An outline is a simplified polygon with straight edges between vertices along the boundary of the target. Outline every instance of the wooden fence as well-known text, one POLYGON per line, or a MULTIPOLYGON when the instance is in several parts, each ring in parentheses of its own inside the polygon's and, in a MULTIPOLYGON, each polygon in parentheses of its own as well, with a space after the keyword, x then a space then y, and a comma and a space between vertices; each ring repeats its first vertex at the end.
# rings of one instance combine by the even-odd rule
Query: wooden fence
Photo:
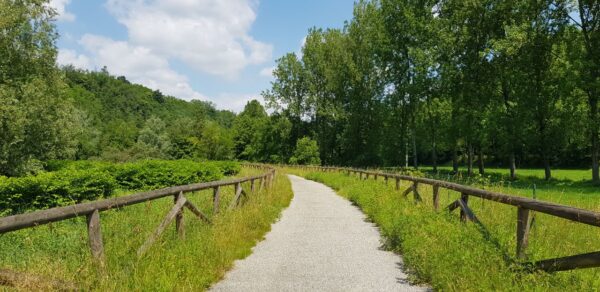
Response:
MULTIPOLYGON (((240 198, 248 195, 242 187, 242 183, 250 182, 250 192, 254 192, 256 188, 261 189, 271 187, 276 169, 260 165, 246 164, 245 167, 264 169, 265 173, 260 175, 241 178, 178 186, 124 196, 67 206, 21 214, 0 218, 0 234, 82 216, 86 216, 89 244, 93 258, 98 265, 104 266, 104 250, 101 229, 100 212, 113 209, 141 203, 170 196, 174 196, 174 205, 157 228, 137 251, 138 256, 142 256, 175 219, 177 232, 180 237, 185 236, 183 211, 185 207, 201 220, 209 224, 211 223, 211 219, 185 198, 185 193, 213 189, 213 196, 214 212, 218 213, 220 209, 220 192, 223 187, 233 186, 236 194, 227 209, 232 209, 239 205, 240 198)), ((0 282, 9 281, 4 278, 0 272, 0 282)), ((13 275, 12 278, 19 278, 13 275)))
MULTIPOLYGON (((401 193, 405 197, 412 193, 415 200, 420 203, 422 199, 418 188, 421 183, 432 186, 433 192, 432 201, 435 211, 439 210, 440 188, 459 192, 461 196, 445 208, 450 212, 460 208, 460 217, 462 221, 479 222, 474 213, 469 206, 468 201, 470 196, 477 197, 482 199, 517 207, 516 256, 520 259, 524 259, 529 240, 529 234, 532 218, 531 210, 557 217, 584 224, 600 227, 600 213, 574 207, 536 200, 523 197, 513 196, 484 190, 449 182, 420 177, 350 168, 309 166, 293 166, 302 169, 309 169, 327 172, 341 172, 351 175, 356 175, 361 179, 367 179, 371 177, 376 180, 381 177, 386 183, 390 180, 395 180, 395 189, 400 191, 401 181, 407 181, 412 184, 401 193)), ((600 267, 600 251, 578 255, 551 259, 527 263, 525 265, 532 268, 549 272, 561 271, 584 268, 600 267)))

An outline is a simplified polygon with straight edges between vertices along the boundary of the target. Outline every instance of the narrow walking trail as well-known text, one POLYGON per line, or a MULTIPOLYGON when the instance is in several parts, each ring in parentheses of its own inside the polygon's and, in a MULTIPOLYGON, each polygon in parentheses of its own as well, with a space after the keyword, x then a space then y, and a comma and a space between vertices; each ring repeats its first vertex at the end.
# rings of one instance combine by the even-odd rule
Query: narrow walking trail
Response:
POLYGON ((408 284, 406 280, 407 276, 401 271, 402 259, 394 253, 382 250, 379 232, 373 224, 365 221, 366 217, 359 209, 324 185, 295 176, 290 175, 294 196, 289 208, 284 211, 280 220, 274 224, 264 240, 257 245, 250 256, 235 263, 235 267, 225 275, 225 279, 215 285, 211 290, 216 291, 422 291, 427 289, 408 284))

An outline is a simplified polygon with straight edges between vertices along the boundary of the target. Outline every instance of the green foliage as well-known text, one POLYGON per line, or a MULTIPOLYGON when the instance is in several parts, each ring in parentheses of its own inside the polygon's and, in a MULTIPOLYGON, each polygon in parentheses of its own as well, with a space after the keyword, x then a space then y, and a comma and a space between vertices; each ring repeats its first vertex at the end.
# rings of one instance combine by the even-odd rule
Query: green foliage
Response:
POLYGON ((100 171, 96 169, 80 170, 69 169, 61 171, 46 173, 42 173, 35 176, 28 176, 20 178, 12 178, 0 177, 0 208, 5 215, 25 212, 30 210, 43 209, 51 207, 68 205, 85 201, 94 200, 101 198, 110 196, 118 185, 115 179, 108 171, 100 171))
POLYGON ((101 161, 50 161, 45 168, 50 171, 23 177, 0 177, 0 208, 4 214, 21 213, 25 211, 54 207, 95 200, 114 195, 114 189, 131 190, 148 190, 188 184, 219 180, 225 175, 236 175, 240 170, 239 163, 229 161, 215 162, 199 162, 188 160, 167 161, 163 160, 143 160, 131 163, 112 163, 101 161))
POLYGON ((293 155, 290 159, 290 164, 298 164, 302 165, 306 164, 313 165, 320 165, 321 162, 319 156, 319 148, 316 141, 311 139, 307 137, 305 137, 298 140, 296 148, 293 155))
POLYGON ((124 189, 134 190, 147 189, 157 189, 172 186, 189 184, 217 180, 221 178, 224 171, 212 163, 208 162, 204 163, 187 160, 168 161, 154 160, 145 160, 132 163, 115 164, 109 168, 119 186, 124 189))
POLYGON ((0 6, 0 73, 0 175, 22 175, 37 171, 36 162, 59 158, 72 158, 76 149, 75 136, 80 130, 75 118, 75 111, 70 101, 64 97, 64 83, 55 67, 56 49, 54 45, 57 36, 54 25, 51 21, 54 14, 43 1, 36 0, 18 1, 10 1, 2 0, 0 6))

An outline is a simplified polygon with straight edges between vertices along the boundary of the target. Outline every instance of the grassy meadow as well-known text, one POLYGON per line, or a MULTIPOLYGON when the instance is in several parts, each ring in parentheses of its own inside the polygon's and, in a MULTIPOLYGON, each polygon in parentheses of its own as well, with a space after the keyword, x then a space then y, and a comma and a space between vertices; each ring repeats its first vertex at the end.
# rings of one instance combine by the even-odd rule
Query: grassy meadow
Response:
MULTIPOLYGON (((408 199, 401 197, 401 192, 410 185, 404 181, 400 191, 396 191, 392 182, 386 185, 381 178, 377 182, 372 180, 362 181, 357 177, 339 173, 305 172, 289 170, 310 179, 321 182, 333 188, 341 195, 356 203, 381 230, 388 248, 403 255, 405 263, 415 282, 429 283, 435 290, 487 291, 492 290, 515 291, 593 291, 600 287, 600 269, 588 269, 562 272, 551 274, 540 272, 531 273, 524 271, 520 262, 515 256, 517 208, 471 197, 469 203, 482 225, 460 223, 458 209, 451 214, 445 211, 435 212, 432 205, 432 187, 421 185, 419 191, 424 200, 423 204, 416 204, 410 194, 408 199)), ((509 182, 490 171, 490 176, 467 178, 461 175, 452 177, 442 172, 434 175, 428 172, 423 175, 450 180, 508 194, 532 197, 535 183, 537 199, 556 202, 600 212, 600 188, 581 180, 571 180, 566 178, 584 178, 580 171, 561 170, 555 172, 556 176, 565 178, 546 182, 532 171, 532 176, 523 176, 519 181, 509 182)), ((600 251, 600 229, 537 213, 531 231, 527 260, 540 260, 589 252, 600 251)), ((460 197, 459 193, 441 189, 440 206, 444 207, 460 197)))
MULTIPOLYGON (((142 258, 137 258, 136 251, 159 224, 173 205, 173 197, 168 197, 101 213, 101 225, 106 257, 106 272, 98 271, 93 264, 88 246, 85 218, 82 217, 0 235, 0 267, 75 283, 86 290, 121 291, 125 290, 144 291, 168 291, 179 290, 196 291, 206 289, 213 283, 219 280, 232 265, 234 260, 246 257, 251 253, 251 249, 270 229, 270 225, 279 217, 281 210, 288 205, 292 197, 291 187, 287 177, 277 175, 272 189, 249 194, 249 199, 239 208, 228 212, 227 208, 233 196, 233 186, 221 188, 221 212, 215 216, 212 207, 212 190, 185 194, 187 199, 212 218, 214 224, 208 225, 196 218, 189 210, 185 211, 186 238, 182 241, 176 236, 174 222, 142 258)), ((261 170, 243 168, 237 177, 259 174, 261 170)), ((24 283, 23 288, 36 290, 42 288, 27 286, 32 283, 24 283)), ((242 185, 249 192, 249 182, 242 185)))

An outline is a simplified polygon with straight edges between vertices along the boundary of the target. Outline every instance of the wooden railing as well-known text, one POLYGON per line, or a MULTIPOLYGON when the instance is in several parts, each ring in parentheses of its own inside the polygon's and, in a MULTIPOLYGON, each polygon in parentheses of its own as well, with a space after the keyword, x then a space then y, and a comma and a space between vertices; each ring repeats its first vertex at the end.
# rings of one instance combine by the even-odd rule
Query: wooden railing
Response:
POLYGON ((88 233, 89 245, 94 259, 100 266, 104 266, 104 250, 101 229, 100 212, 113 209, 141 203, 170 196, 174 196, 174 205, 159 226, 137 251, 138 256, 142 256, 175 219, 177 232, 180 237, 185 237, 183 210, 187 208, 199 219, 209 224, 212 220, 184 197, 186 193, 212 189, 214 213, 218 213, 220 209, 220 191, 223 187, 234 186, 235 194, 228 208, 232 209, 239 205, 240 198, 248 195, 242 187, 242 183, 250 183, 250 192, 254 192, 257 187, 261 189, 271 187, 276 169, 260 165, 246 164, 245 167, 265 169, 265 174, 241 178, 178 186, 107 199, 21 214, 0 218, 0 234, 82 216, 86 216, 88 233))
MULTIPOLYGON (((435 210, 439 210, 440 188, 459 192, 461 196, 445 208, 450 212, 460 208, 460 217, 462 221, 479 222, 474 213, 468 205, 470 196, 517 207, 516 257, 524 260, 529 240, 529 235, 532 219, 531 210, 557 217, 584 224, 600 227, 600 213, 564 205, 494 192, 483 190, 450 182, 420 177, 350 168, 310 166, 293 166, 299 168, 316 170, 326 172, 330 171, 343 172, 349 175, 356 175, 361 179, 367 179, 371 177, 376 180, 381 177, 386 183, 390 180, 395 180, 395 190, 400 190, 400 181, 407 181, 412 184, 401 193, 405 197, 412 193, 416 202, 421 202, 422 198, 418 188, 420 184, 432 185, 432 203, 435 210)), ((526 263, 525 266, 540 270, 551 272, 585 268, 600 267, 600 251, 590 253, 526 263)))

